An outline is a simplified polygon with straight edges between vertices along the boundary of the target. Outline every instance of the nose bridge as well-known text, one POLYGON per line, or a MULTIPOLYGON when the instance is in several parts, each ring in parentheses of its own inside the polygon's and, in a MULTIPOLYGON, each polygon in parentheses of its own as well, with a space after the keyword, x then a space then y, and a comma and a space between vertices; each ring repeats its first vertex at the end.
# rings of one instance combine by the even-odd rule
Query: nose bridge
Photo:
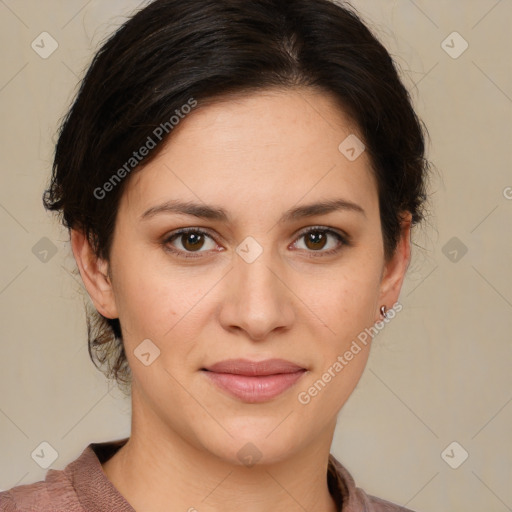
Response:
MULTIPOLYGON (((240 282, 240 286, 247 292, 251 291, 251 297, 256 298, 261 295, 268 300, 276 300, 278 295, 283 291, 279 289, 277 276, 276 275, 279 271, 278 259, 271 249, 265 249, 252 261, 248 260, 238 254, 234 269, 238 276, 240 282)), ((250 251, 254 251, 251 247, 250 251)))
POLYGON ((275 328, 290 325, 293 319, 293 311, 289 292, 282 281, 284 276, 277 278, 282 270, 280 260, 272 249, 264 247, 253 239, 248 238, 237 247, 237 252, 234 256, 233 269, 230 273, 230 281, 229 292, 222 309, 221 319, 225 327, 237 327, 243 329, 252 339, 262 339, 275 328))

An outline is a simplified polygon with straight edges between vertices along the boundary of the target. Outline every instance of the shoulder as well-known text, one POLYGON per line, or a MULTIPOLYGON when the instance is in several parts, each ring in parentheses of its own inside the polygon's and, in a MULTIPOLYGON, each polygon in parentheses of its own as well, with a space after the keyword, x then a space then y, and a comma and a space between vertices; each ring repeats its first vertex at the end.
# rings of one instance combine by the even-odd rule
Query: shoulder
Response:
MULTIPOLYGON (((24 485, 19 485, 8 490, 0 493, 0 512, 24 512, 29 509, 32 512, 45 512, 62 510, 66 510, 66 506, 73 504, 74 491, 72 486, 64 471, 50 469, 46 474, 46 480, 24 485)), ((74 507, 75 508, 69 508, 69 512, 80 511, 83 509, 74 507)))
POLYGON ((71 482, 67 477, 64 470, 48 470, 45 480, 29 484, 16 486, 6 491, 0 493, 0 512, 23 512, 27 511, 36 512, 54 512, 66 510, 68 512, 82 511, 81 507, 77 509, 76 505, 75 494, 71 482))
POLYGON ((45 480, 30 484, 17 486, 0 493, 0 512, 87 512, 98 511, 135 512, 108 479, 102 469, 101 463, 106 460, 122 446, 129 438, 100 443, 91 443, 84 449, 79 457, 72 461, 62 470, 51 469, 47 471, 45 480))
POLYGON ((94 465, 95 455, 90 445, 84 449, 79 457, 72 461, 62 470, 52 469, 48 470, 43 481, 23 485, 19 485, 0 493, 0 512, 85 512, 80 502, 80 497, 76 490, 81 488, 76 484, 85 479, 94 465))

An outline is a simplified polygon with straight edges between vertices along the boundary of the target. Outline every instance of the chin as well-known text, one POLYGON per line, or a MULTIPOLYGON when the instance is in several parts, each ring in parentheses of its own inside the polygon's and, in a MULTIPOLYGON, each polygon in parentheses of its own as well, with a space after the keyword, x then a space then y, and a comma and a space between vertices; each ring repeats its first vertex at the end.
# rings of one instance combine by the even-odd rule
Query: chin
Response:
POLYGON ((228 464, 251 467, 255 465, 270 465, 282 462, 291 456, 294 452, 299 450, 303 437, 298 429, 300 425, 293 425, 286 420, 287 425, 283 425, 283 418, 287 415, 276 417, 272 416, 264 418, 253 417, 235 418, 231 421, 219 421, 233 437, 224 432, 215 438, 209 437, 205 439, 204 448, 228 464))

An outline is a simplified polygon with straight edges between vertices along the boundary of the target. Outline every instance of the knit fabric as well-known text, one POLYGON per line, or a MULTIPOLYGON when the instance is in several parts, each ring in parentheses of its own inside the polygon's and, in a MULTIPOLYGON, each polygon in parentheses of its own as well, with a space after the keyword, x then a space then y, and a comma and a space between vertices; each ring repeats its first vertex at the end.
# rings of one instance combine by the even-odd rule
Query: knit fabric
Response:
MULTIPOLYGON (((114 455, 117 450, 127 442, 127 438, 103 443, 91 443, 86 447, 78 458, 70 463, 62 470, 48 470, 44 481, 17 486, 0 493, 0 512, 136 512, 108 479, 100 465, 114 455)), ((409 509, 404 508, 384 500, 368 495, 361 489, 355 486, 354 480, 346 468, 330 454, 327 477, 329 490, 340 512, 414 512, 409 509)))

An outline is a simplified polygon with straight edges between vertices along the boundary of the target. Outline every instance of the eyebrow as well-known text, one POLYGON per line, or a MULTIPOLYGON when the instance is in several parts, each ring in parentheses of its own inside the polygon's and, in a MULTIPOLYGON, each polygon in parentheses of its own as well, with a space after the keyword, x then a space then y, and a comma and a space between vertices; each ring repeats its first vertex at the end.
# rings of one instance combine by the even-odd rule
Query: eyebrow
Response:
MULTIPOLYGON (((141 220, 149 219, 159 214, 167 213, 182 214, 196 217, 201 219, 225 222, 229 222, 230 217, 226 210, 220 207, 177 200, 171 200, 161 204, 150 208, 141 215, 141 220)), ((346 211, 359 213, 366 217, 366 212, 361 206, 353 202, 343 199, 334 199, 309 204, 289 209, 283 214, 278 222, 280 224, 297 220, 309 217, 323 215, 337 211, 346 211)))

